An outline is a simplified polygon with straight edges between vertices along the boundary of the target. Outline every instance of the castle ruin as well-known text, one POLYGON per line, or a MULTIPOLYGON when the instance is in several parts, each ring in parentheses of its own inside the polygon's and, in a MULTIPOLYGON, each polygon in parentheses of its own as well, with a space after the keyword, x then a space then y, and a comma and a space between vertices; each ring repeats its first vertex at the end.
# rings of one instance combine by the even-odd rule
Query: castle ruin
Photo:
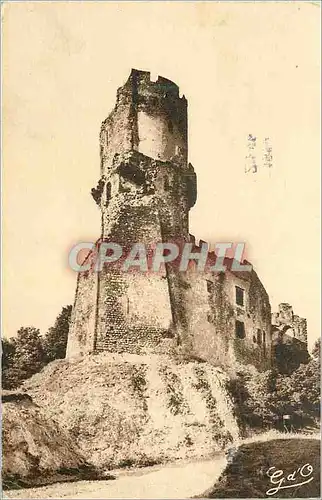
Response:
MULTIPOLYGON (((160 273, 124 272, 117 266, 106 266, 99 273, 91 270, 78 273, 77 286, 67 349, 67 357, 71 358, 99 351, 118 353, 168 353, 179 350, 216 365, 225 367, 240 363, 250 363, 262 370, 272 367, 275 363, 274 334, 269 297, 255 271, 197 272, 194 265, 180 273, 174 263, 167 263, 160 273)), ((118 89, 116 105, 102 125, 100 135, 100 178, 96 187, 92 189, 92 195, 101 212, 101 240, 116 242, 129 249, 137 241, 151 247, 159 242, 191 242, 191 253, 200 252, 202 243, 197 244, 193 236, 189 234, 189 212, 196 202, 197 194, 196 174, 188 159, 187 120, 187 99, 180 96, 178 85, 162 77, 152 82, 148 72, 132 70, 127 82, 118 89)), ((303 320, 293 315, 292 324, 295 335, 306 348, 303 320)), ((286 312, 283 308, 277 320, 283 323, 286 312)), ((91 262, 91 252, 86 261, 91 262)), ((210 251, 210 258, 216 258, 210 251)))

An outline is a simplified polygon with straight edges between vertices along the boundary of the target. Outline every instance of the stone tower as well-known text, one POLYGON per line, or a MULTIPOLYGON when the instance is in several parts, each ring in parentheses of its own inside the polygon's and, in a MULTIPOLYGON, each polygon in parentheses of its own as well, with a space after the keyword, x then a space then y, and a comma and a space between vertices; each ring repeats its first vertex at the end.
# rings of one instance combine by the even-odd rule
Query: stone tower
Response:
POLYGON ((93 192, 102 213, 102 237, 124 243, 156 241, 162 241, 160 234, 161 230, 170 231, 175 236, 188 237, 188 215, 190 207, 194 204, 196 195, 194 170, 187 163, 187 100, 179 95, 179 88, 172 82, 160 76, 156 82, 150 82, 150 73, 132 70, 130 77, 123 87, 117 90, 117 100, 114 110, 102 124, 100 136, 101 176, 97 190, 93 192), (165 214, 165 207, 169 208, 165 214))
MULTIPOLYGON (((196 178, 193 167, 187 163, 187 102, 184 96, 180 97, 178 85, 160 76, 155 82, 151 81, 149 72, 132 70, 129 79, 117 92, 117 101, 114 109, 102 125, 100 135, 101 174, 98 184, 91 192, 101 212, 101 239, 117 243, 127 250, 136 242, 150 246, 159 242, 185 241, 189 239, 188 217, 190 209, 196 201, 196 178)), ((183 299, 180 292, 180 276, 168 265, 161 273, 124 273, 118 267, 105 268, 99 273, 91 271, 79 273, 75 300, 66 356, 72 356, 96 350, 139 352, 160 348, 175 336, 184 320, 180 315, 180 303, 183 299)))
MULTIPOLYGON (((260 369, 266 369, 272 365, 271 312, 268 294, 254 270, 237 272, 230 269, 216 272, 209 268, 199 271, 197 263, 201 250, 206 242, 197 243, 189 233, 189 211, 196 201, 196 177, 192 165, 188 163, 187 118, 187 102, 184 96, 180 97, 178 85, 162 77, 152 82, 148 72, 132 70, 127 82, 118 90, 115 107, 102 125, 100 135, 101 169, 97 186, 91 191, 101 213, 101 229, 100 242, 117 243, 123 250, 123 257, 127 257, 134 244, 146 245, 144 256, 148 250, 151 258, 157 243, 176 243, 179 247, 187 242, 191 260, 187 270, 178 269, 181 251, 177 259, 162 266, 158 272, 152 271, 150 261, 146 271, 134 266, 124 271, 122 260, 104 266, 99 272, 91 267, 88 271, 78 273, 77 286, 67 348, 67 357, 81 356, 96 351, 143 354, 176 352, 204 360, 225 368, 236 365, 241 362, 252 363, 260 369)), ((90 252, 84 264, 95 262, 95 252, 90 252)), ((216 259, 214 252, 209 252, 208 257, 212 264, 216 259)))

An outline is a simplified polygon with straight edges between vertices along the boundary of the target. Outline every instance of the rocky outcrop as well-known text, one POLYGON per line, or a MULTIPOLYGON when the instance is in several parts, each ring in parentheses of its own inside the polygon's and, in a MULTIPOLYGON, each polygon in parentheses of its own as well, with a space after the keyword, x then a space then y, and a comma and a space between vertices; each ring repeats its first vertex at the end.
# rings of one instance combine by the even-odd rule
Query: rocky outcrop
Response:
POLYGON ((207 363, 191 362, 179 362, 162 355, 122 355, 102 353, 83 357, 75 361, 60 360, 52 363, 25 383, 25 388, 35 401, 73 437, 86 459, 96 466, 107 468, 130 465, 146 465, 184 458, 208 458, 238 437, 238 428, 233 413, 232 404, 226 390, 227 376, 223 371, 207 363))
POLYGON ((87 463, 78 447, 67 431, 62 430, 54 420, 48 417, 40 407, 34 404, 30 395, 22 393, 6 393, 2 397, 3 402, 2 409, 2 438, 3 454, 2 473, 3 487, 12 489, 21 487, 38 486, 59 481, 68 481, 82 479, 97 479, 99 475, 95 468, 87 463))

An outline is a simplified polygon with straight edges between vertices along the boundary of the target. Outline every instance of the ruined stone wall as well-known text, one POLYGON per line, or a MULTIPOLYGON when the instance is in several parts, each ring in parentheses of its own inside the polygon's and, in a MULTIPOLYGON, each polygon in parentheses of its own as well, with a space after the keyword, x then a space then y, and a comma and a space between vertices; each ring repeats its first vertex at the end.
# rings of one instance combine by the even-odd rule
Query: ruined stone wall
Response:
POLYGON ((155 352, 169 352, 178 344, 186 353, 206 360, 217 366, 233 368, 237 363, 252 364, 262 371, 272 366, 272 344, 270 324, 270 306, 267 294, 255 272, 245 273, 235 273, 228 271, 221 273, 199 272, 191 266, 187 272, 178 272, 174 266, 162 267, 159 273, 135 271, 124 273, 117 265, 105 267, 100 273, 87 272, 79 274, 74 310, 67 352, 68 357, 96 350, 99 351, 140 353, 155 352), (244 291, 244 302, 242 306, 236 303, 236 286, 244 291), (236 328, 236 321, 244 323, 244 337, 239 339, 236 328))
POLYGON ((231 324, 234 337, 234 350, 237 362, 246 363, 253 364, 259 369, 264 370, 269 368, 273 364, 272 353, 271 320, 271 309, 268 295, 265 289, 254 270, 248 273, 240 272, 226 272, 225 289, 230 303, 233 304, 234 314, 231 324), (236 301, 236 287, 243 289, 245 299, 244 306, 238 305, 236 301), (238 338, 236 321, 244 322, 245 334, 245 338, 238 338))
POLYGON ((278 307, 278 312, 274 312, 272 315, 272 325, 277 327, 277 329, 281 331, 292 330, 288 332, 290 336, 306 344, 307 346, 307 323, 306 319, 294 314, 293 308, 290 304, 286 303, 281 303, 278 307))
POLYGON ((293 321, 292 326, 294 333, 294 337, 307 345, 307 320, 304 318, 299 317, 298 315, 294 315, 293 317, 293 321))
POLYGON ((185 169, 173 163, 157 161, 133 151, 114 158, 113 165, 107 178, 102 178, 102 193, 98 200, 102 213, 102 230, 103 238, 109 238, 118 243, 163 241, 160 237, 161 223, 163 237, 175 237, 187 238, 188 232, 188 211, 196 200, 195 175, 192 165, 185 169))
POLYGON ((185 295, 186 302, 184 306, 187 312, 188 322, 188 333, 187 337, 188 347, 195 355, 216 365, 233 367, 237 363, 247 363, 255 365, 259 370, 264 370, 272 366, 272 346, 270 317, 271 313, 269 298, 255 271, 250 272, 234 273, 228 270, 221 273, 201 273, 191 268, 188 273, 189 286, 185 295), (244 291, 244 306, 236 304, 236 286, 244 291), (244 324, 243 338, 239 338, 236 329, 236 321, 244 324))
POLYGON ((67 346, 66 357, 70 358, 88 353, 94 351, 95 342, 96 320, 97 297, 98 285, 98 273, 91 270, 90 271, 78 273, 75 299, 72 314, 67 346))
POLYGON ((308 363, 309 357, 307 346, 307 323, 305 318, 302 318, 294 314, 292 306, 287 303, 280 303, 277 312, 272 313, 272 337, 274 356, 277 368, 279 372, 288 374, 297 369, 301 363, 308 363))
POLYGON ((223 287, 221 276, 208 275, 190 270, 188 281, 190 286, 185 291, 185 299, 184 309, 186 313, 187 321, 187 332, 183 339, 185 350, 198 358, 209 361, 215 365, 223 367, 232 360, 231 337, 229 327, 229 319, 232 314, 232 310, 223 292, 223 287))
POLYGON ((133 145, 133 124, 134 120, 132 100, 129 99, 117 104, 114 110, 111 114, 102 124, 100 134, 100 146, 101 168, 101 175, 107 175, 113 163, 113 159, 115 155, 130 151, 133 145))
POLYGON ((96 349, 115 352, 145 353, 150 351, 161 352, 168 349, 168 339, 175 337, 172 328, 172 318, 167 281, 165 275, 134 272, 118 274, 104 269, 100 274, 97 333, 96 349))
POLYGON ((67 358, 77 357, 95 351, 105 350, 111 352, 118 352, 140 353, 157 352, 162 353, 171 351, 175 336, 173 328, 172 315, 166 271, 162 270, 158 273, 145 273, 135 270, 126 273, 122 271, 118 263, 114 266, 110 265, 104 266, 102 270, 98 272, 94 268, 88 271, 78 273, 77 285, 66 354, 67 358))
POLYGON ((179 98, 179 90, 177 86, 168 80, 159 77, 156 83, 146 82, 141 80, 138 86, 138 96, 137 116, 138 138, 137 150, 150 157, 159 159, 163 161, 171 161, 176 157, 183 165, 187 165, 187 100, 183 97, 179 98))
POLYGON ((133 70, 125 85, 119 88, 117 92, 117 101, 114 109, 106 120, 102 124, 100 137, 101 155, 101 175, 106 175, 111 167, 115 154, 121 154, 132 150, 140 152, 151 158, 164 161, 175 161, 183 166, 187 166, 187 102, 185 98, 179 96, 179 89, 176 84, 160 76, 155 83, 151 81, 149 72, 133 70))

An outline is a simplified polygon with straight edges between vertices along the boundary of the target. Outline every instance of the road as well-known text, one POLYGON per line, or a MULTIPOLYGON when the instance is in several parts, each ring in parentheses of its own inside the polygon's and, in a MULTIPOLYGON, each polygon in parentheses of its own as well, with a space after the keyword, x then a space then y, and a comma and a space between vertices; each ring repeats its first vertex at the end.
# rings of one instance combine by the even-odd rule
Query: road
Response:
POLYGON ((188 498, 202 493, 216 482, 226 463, 225 458, 221 456, 216 459, 205 461, 165 466, 157 469, 151 467, 149 471, 142 469, 133 472, 121 472, 114 481, 82 481, 74 483, 61 483, 39 488, 3 492, 5 498, 27 499, 32 498, 55 499, 61 498, 66 499, 79 499, 84 498, 92 499, 171 499, 188 498))

